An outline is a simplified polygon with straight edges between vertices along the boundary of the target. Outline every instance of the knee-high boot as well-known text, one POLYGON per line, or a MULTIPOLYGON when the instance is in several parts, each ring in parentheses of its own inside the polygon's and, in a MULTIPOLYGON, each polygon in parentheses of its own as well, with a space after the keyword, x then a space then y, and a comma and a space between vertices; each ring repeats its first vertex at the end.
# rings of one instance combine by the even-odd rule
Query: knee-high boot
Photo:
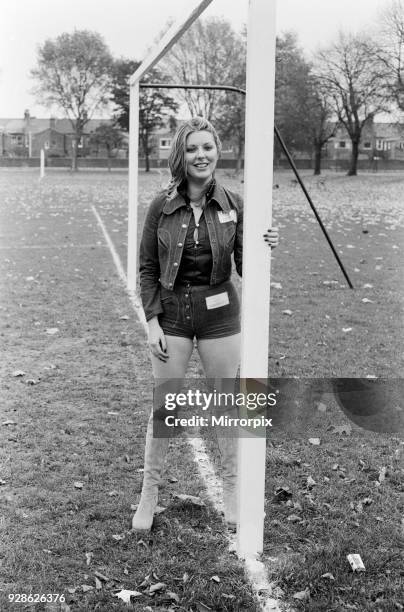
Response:
POLYGON ((221 468, 223 487, 223 496, 225 520, 229 528, 234 529, 237 524, 237 480, 238 458, 238 438, 224 437, 217 436, 217 440, 221 459, 221 468))
POLYGON ((149 531, 152 525, 156 506, 158 501, 158 488, 160 484, 165 458, 167 451, 169 442, 169 438, 159 438, 153 437, 153 413, 149 419, 146 436, 144 467, 143 483, 140 501, 136 512, 132 521, 132 529, 138 531, 149 531))

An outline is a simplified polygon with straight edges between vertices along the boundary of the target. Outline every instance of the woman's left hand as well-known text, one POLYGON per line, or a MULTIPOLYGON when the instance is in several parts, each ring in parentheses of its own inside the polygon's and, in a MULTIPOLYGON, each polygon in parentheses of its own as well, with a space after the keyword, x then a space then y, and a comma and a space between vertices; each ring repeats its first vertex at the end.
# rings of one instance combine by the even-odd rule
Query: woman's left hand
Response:
POLYGON ((267 232, 263 234, 264 239, 270 248, 275 248, 278 246, 279 242, 279 234, 277 226, 272 228, 269 228, 267 232))

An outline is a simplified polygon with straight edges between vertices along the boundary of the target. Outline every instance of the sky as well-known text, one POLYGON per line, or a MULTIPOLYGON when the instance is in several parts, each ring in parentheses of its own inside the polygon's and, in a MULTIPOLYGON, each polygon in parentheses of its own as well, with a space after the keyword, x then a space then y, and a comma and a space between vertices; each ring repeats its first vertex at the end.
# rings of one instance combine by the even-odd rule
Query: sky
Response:
MULTIPOLYGON (((87 29, 96 31, 103 36, 113 56, 141 60, 159 36, 162 29, 170 17, 176 19, 185 11, 189 10, 191 0, 104 0, 0 0, 0 9, 2 32, 0 39, 0 118, 13 118, 22 117, 25 109, 29 109, 32 116, 47 117, 50 113, 45 107, 38 105, 30 92, 34 83, 29 77, 30 70, 35 66, 36 48, 48 38, 54 38, 63 32, 71 32, 75 29, 87 29)), ((389 4, 389 0, 277 0, 277 29, 279 33, 292 30, 297 34, 299 43, 308 56, 319 47, 326 45, 336 37, 339 30, 354 32, 375 27, 382 8, 389 4)), ((248 0, 214 0, 204 14, 221 16, 231 21, 237 31, 247 22, 248 0)))

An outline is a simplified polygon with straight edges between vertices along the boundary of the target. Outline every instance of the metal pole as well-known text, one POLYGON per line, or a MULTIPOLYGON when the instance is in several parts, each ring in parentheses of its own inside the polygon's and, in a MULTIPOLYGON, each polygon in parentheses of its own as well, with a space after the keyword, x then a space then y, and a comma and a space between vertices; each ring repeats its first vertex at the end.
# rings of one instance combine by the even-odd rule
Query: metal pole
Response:
MULTIPOLYGON (((275 78, 276 2, 265 0, 250 0, 247 45, 247 74, 245 168, 244 179, 244 221, 242 295, 243 305, 241 319, 242 326, 240 375, 242 387, 245 379, 252 378, 266 379, 268 371, 269 319, 270 303, 270 251, 264 241, 258 239, 271 224, 272 209, 274 96, 275 78), (262 78, 262 58, 265 58, 266 78, 262 78)), ((240 432, 238 464, 238 511, 237 552, 242 557, 247 557, 263 551, 266 440, 265 431, 262 427, 257 436, 244 430, 240 432)))
POLYGON ((44 149, 41 149, 40 154, 40 179, 44 178, 45 174, 45 154, 44 149))
POLYGON ((344 267, 323 223, 299 174, 295 164, 283 140, 277 127, 274 126, 275 133, 280 144, 298 181, 320 226, 327 241, 338 263, 340 268, 343 273, 348 284, 351 289, 354 288, 348 275, 344 267))
POLYGON ((130 86, 130 104, 129 119, 130 123, 129 138, 129 159, 128 214, 128 239, 127 282, 127 287, 129 291, 136 292, 138 242, 137 237, 138 179, 138 149, 139 127, 139 83, 137 82, 130 86))

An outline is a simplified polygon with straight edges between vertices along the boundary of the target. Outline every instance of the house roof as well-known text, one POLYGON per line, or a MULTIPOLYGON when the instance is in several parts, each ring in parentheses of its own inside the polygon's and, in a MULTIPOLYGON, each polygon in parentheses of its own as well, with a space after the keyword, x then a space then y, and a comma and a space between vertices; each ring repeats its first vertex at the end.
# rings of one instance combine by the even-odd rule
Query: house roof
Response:
MULTIPOLYGON (((396 123, 375 122, 372 124, 365 125, 362 134, 362 140, 373 137, 382 139, 393 140, 404 140, 404 124, 396 123)), ((342 139, 346 139, 348 136, 347 132, 344 126, 340 126, 334 138, 335 140, 342 139)))
MULTIPOLYGON (((56 131, 63 134, 73 134, 73 129, 70 120, 65 118, 54 120, 54 128, 51 124, 52 120, 48 118, 44 119, 31 117, 29 120, 29 126, 27 130, 33 134, 42 132, 52 127, 56 131)), ((15 134, 23 134, 26 129, 26 123, 25 119, 10 119, 0 118, 0 131, 15 134)), ((92 133, 98 126, 105 124, 110 124, 112 120, 106 119, 92 119, 87 122, 84 129, 84 133, 92 133)))

